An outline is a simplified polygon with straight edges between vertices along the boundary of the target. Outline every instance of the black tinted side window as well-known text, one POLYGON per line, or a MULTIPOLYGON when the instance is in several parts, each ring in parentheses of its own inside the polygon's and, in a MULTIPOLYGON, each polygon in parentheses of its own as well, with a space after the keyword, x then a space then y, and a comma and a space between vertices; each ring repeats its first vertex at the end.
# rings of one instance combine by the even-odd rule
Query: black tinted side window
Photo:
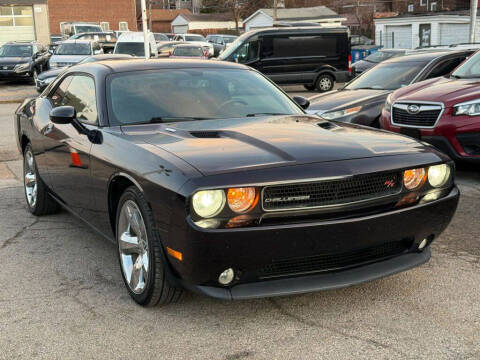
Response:
POLYGON ((88 76, 77 75, 79 76, 73 76, 63 99, 62 104, 63 105, 73 106, 76 110, 77 114, 77 118, 81 121, 91 124, 97 124, 97 110, 95 86, 94 80, 88 76))
POLYGON ((271 57, 275 58, 282 57, 322 56, 334 56, 338 54, 338 42, 341 38, 337 36, 325 34, 303 35, 298 35, 270 37, 265 37, 263 43, 263 56, 267 58, 271 57))
POLYGON ((437 64, 427 77, 427 79, 429 79, 446 75, 450 73, 459 65, 466 59, 466 56, 458 58, 452 59, 450 59, 445 61, 439 64, 437 64))

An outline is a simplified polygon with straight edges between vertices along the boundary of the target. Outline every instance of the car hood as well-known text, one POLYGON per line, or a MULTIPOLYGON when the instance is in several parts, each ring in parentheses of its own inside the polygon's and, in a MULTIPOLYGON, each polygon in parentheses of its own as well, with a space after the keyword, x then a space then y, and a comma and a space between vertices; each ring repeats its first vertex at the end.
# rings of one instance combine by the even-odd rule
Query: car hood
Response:
POLYGON ((58 69, 54 69, 46 71, 43 72, 38 75, 38 80, 43 80, 47 78, 55 77, 61 73, 65 70, 64 68, 60 68, 58 69))
POLYGON ((242 170, 354 159, 424 152, 425 146, 414 140, 404 136, 377 130, 369 130, 355 125, 323 121, 316 116, 277 116, 250 118, 195 121, 167 124, 137 125, 121 126, 125 135, 134 137, 132 141, 143 142, 162 149, 184 160, 203 174, 208 175, 242 170))
POLYGON ((462 102, 480 98, 480 79, 459 79, 442 77, 434 79, 423 81, 405 88, 397 90, 394 94, 392 100, 395 101, 417 101, 442 102, 446 107, 450 107, 462 102))
POLYGON ((356 62, 352 65, 352 68, 355 68, 356 71, 364 71, 378 64, 367 61, 361 60, 356 62))
POLYGON ((310 99, 311 103, 307 111, 309 112, 322 113, 328 111, 332 111, 344 109, 358 105, 365 105, 372 101, 384 98, 392 91, 386 90, 357 89, 359 90, 339 90, 314 97, 310 99))
POLYGON ((0 57, 0 66, 4 64, 14 64, 29 63, 31 62, 31 58, 29 57, 0 57))
POLYGON ((69 63, 75 64, 79 62, 90 55, 54 55, 50 58, 50 62, 54 62, 69 63))

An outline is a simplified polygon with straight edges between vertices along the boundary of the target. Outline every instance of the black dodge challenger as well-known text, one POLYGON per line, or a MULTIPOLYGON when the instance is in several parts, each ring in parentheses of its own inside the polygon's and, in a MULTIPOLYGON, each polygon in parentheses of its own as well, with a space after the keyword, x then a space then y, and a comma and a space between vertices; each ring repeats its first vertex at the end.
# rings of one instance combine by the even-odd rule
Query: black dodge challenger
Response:
POLYGON ((61 205, 118 245, 119 263, 127 289, 134 300, 141 305, 165 304, 178 300, 184 288, 221 299, 240 299, 300 293, 347 286, 379 278, 412 268, 430 260, 430 243, 443 232, 455 212, 460 193, 454 183, 454 165, 446 156, 429 146, 403 136, 327 120, 305 114, 308 100, 301 98, 290 99, 284 92, 258 72, 242 65, 211 61, 179 60, 132 60, 128 61, 105 61, 75 66, 60 75, 38 98, 26 101, 16 110, 15 120, 19 148, 24 156, 25 195, 29 210, 35 215, 53 214, 61 205))

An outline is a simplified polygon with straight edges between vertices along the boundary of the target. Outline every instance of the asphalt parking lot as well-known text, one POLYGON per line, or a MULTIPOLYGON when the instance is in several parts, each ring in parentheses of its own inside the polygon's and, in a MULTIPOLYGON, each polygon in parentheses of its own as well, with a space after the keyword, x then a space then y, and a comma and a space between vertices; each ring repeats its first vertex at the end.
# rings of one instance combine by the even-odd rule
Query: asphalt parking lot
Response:
MULTIPOLYGON (((460 167, 457 179, 462 195, 456 216, 447 231, 432 245, 432 260, 422 267, 381 280, 349 288, 289 297, 233 302, 223 302, 188 293, 178 304, 162 308, 143 309, 131 300, 122 282, 114 245, 107 242, 65 211, 57 215, 37 218, 27 212, 23 194, 20 156, 15 145, 12 115, 18 104, 12 103, 14 98, 31 92, 31 86, 0 84, 0 272, 0 358, 45 359, 133 358, 154 359, 480 359, 480 224, 478 220, 480 197, 480 169, 467 166, 460 167)), ((289 93, 308 95, 301 87, 288 88, 289 93)))

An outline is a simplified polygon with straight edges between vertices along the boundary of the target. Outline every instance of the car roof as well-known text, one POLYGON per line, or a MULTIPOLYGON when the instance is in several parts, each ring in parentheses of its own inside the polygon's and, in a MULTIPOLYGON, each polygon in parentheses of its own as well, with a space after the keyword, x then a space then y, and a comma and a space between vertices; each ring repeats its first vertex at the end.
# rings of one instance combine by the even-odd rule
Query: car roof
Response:
POLYGON ((179 44, 174 47, 176 48, 187 47, 202 48, 202 46, 200 45, 190 43, 180 42, 179 44))
POLYGON ((67 43, 74 43, 85 44, 89 44, 93 42, 94 41, 89 40, 77 39, 69 39, 64 41, 63 40, 62 44, 67 43))
POLYGON ((277 33, 281 34, 294 33, 317 33, 315 32, 324 33, 346 33, 349 31, 348 27, 343 26, 331 27, 311 26, 313 27, 278 27, 264 28, 252 30, 243 34, 242 37, 249 37, 260 34, 273 34, 277 33))
POLYGON ((28 41, 10 41, 5 43, 4 45, 32 45, 38 42, 34 40, 32 41, 26 40, 28 41))
POLYGON ((423 52, 416 54, 409 54, 404 56, 392 58, 384 61, 381 63, 387 64, 391 63, 410 62, 428 62, 433 60, 439 58, 446 56, 453 56, 457 55, 459 56, 463 54, 467 55, 474 52, 470 50, 465 50, 463 51, 449 51, 423 52))
POLYGON ((118 73, 134 71, 156 70, 167 69, 193 69, 197 68, 216 69, 226 69, 249 70, 247 66, 235 63, 211 60, 199 60, 195 59, 191 60, 187 59, 183 60, 177 59, 173 60, 167 59, 152 59, 146 60, 141 58, 139 59, 133 58, 132 60, 122 61, 108 60, 83 64, 76 65, 74 71, 84 71, 101 76, 102 74, 105 76, 112 73, 118 73))
MULTIPOLYGON (((117 41, 120 42, 143 42, 144 40, 144 34, 143 32, 139 32, 127 31, 129 32, 124 32, 119 36, 117 41)), ((148 33, 147 35, 149 38, 151 34, 153 37, 153 33, 148 33)))

